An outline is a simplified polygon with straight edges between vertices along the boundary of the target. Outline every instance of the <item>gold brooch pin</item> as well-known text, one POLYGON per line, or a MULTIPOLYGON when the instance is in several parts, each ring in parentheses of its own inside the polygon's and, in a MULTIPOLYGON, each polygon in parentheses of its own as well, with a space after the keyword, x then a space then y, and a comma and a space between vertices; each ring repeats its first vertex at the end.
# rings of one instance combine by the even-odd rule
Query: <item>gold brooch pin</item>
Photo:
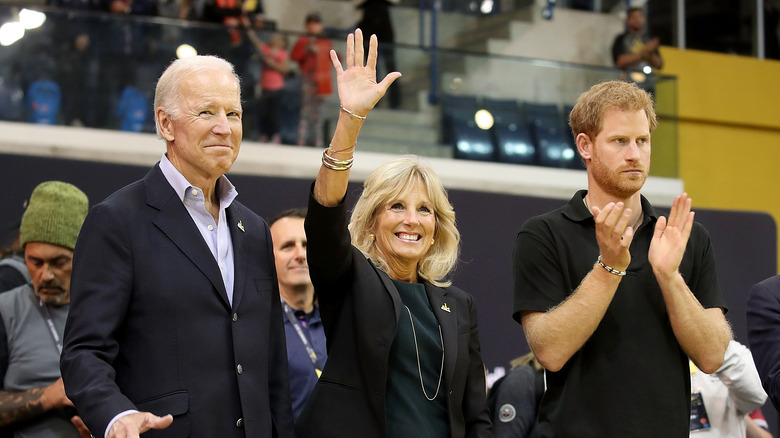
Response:
POLYGON ((243 232, 245 232, 245 229, 242 223, 242 221, 240 221, 237 223, 237 227, 243 232))
POLYGON ((451 312, 451 310, 447 303, 443 303, 445 304, 442 304, 441 309, 447 312, 451 312))

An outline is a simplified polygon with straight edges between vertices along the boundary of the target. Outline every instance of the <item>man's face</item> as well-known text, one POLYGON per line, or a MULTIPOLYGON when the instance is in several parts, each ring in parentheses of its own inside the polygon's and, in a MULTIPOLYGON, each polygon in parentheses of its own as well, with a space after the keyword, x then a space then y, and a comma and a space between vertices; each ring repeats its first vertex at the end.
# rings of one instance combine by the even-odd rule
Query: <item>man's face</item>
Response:
POLYGON ((270 229, 272 236, 276 270, 280 288, 283 289, 298 288, 311 285, 306 255, 307 242, 304 229, 304 219, 295 217, 285 217, 274 222, 270 229))
POLYGON ((61 246, 38 242, 28 242, 25 246, 25 260, 36 294, 49 305, 58 306, 69 304, 70 300, 70 285, 73 251, 61 246))
POLYGON ((322 22, 315 20, 309 20, 306 24, 306 29, 308 34, 311 35, 321 35, 324 29, 324 26, 322 22))
POLYGON ((629 12, 627 17, 626 22, 628 29, 633 33, 642 33, 645 22, 645 18, 643 12, 640 10, 633 10, 629 12))
POLYGON ((593 181, 604 192, 621 199, 627 199, 641 189, 649 173, 651 150, 649 123, 645 110, 629 111, 623 111, 616 109, 605 110, 602 130, 596 136, 592 143, 588 171, 593 181))
POLYGON ((168 157, 177 169, 192 183, 204 180, 213 180, 228 172, 238 155, 242 136, 242 114, 239 84, 230 73, 219 70, 206 70, 183 78, 179 85, 179 97, 180 115, 175 119, 161 110, 157 113, 162 127, 161 134, 169 144, 168 157))

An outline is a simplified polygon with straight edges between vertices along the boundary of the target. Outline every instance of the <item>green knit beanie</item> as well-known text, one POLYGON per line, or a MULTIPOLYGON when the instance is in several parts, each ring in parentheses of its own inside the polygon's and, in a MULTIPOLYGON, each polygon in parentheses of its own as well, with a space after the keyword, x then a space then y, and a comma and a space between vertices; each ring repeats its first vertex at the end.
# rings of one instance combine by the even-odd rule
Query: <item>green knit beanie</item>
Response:
POLYGON ((48 181, 38 185, 32 192, 28 205, 23 215, 20 228, 22 246, 29 242, 39 242, 52 244, 64 247, 72 250, 75 246, 78 235, 88 211, 88 198, 80 189, 68 183, 57 181, 48 181))

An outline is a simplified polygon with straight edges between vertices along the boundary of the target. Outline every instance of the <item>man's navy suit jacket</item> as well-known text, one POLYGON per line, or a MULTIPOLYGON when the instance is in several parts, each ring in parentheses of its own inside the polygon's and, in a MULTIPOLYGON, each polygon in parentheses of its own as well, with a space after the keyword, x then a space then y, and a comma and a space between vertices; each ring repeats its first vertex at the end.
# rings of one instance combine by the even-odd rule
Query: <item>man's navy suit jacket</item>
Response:
POLYGON ((65 332, 61 368, 67 394, 94 436, 103 436, 106 426, 118 413, 134 409, 159 415, 172 414, 175 420, 169 428, 142 435, 174 437, 292 437, 294 432, 287 379, 286 349, 269 227, 260 217, 236 201, 226 211, 233 248, 235 264, 233 303, 229 303, 217 263, 184 205, 165 178, 157 164, 142 180, 123 188, 90 210, 75 247, 71 289, 71 306, 65 332))

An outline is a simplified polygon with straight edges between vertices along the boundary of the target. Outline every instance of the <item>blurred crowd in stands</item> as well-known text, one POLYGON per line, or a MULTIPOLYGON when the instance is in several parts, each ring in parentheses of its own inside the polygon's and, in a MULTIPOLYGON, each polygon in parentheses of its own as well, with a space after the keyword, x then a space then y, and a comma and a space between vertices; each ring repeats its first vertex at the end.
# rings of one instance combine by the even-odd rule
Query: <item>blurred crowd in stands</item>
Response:
MULTIPOLYGON (((21 40, 0 50, 0 120, 92 127, 154 133, 150 91, 154 89, 155 79, 182 47, 191 47, 200 54, 213 54, 230 60, 242 80, 242 94, 245 115, 244 134, 246 139, 298 144, 298 121, 301 102, 301 79, 296 73, 303 69, 287 63, 287 43, 295 36, 275 31, 275 23, 263 19, 262 3, 258 0, 186 0, 180 3, 162 3, 152 0, 51 0, 45 9, 46 21, 40 28, 27 31, 21 40), (272 127, 262 126, 263 105, 272 105, 278 117, 272 127), (268 96, 275 96, 269 104, 268 96)), ((6 21, 18 13, 17 8, 0 5, 0 20, 6 21)))

